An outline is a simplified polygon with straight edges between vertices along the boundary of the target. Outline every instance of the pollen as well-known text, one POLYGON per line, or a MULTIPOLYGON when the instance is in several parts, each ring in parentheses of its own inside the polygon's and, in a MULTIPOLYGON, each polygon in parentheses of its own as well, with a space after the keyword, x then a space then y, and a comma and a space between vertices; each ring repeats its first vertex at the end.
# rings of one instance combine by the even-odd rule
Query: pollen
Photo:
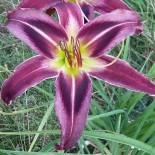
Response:
POLYGON ((79 40, 72 37, 71 36, 70 43, 66 43, 68 42, 64 39, 61 41, 60 41, 59 45, 61 49, 65 54, 65 63, 67 67, 72 68, 78 68, 82 67, 82 61, 80 49, 80 44, 79 40))

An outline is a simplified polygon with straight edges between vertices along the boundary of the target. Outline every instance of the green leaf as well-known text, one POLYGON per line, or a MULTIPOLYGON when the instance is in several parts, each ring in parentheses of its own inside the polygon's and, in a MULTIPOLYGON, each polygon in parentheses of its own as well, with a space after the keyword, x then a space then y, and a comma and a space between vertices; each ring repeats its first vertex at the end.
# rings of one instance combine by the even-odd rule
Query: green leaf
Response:
POLYGON ((142 142, 128 137, 121 134, 115 133, 108 133, 104 131, 98 132, 100 131, 84 131, 83 136, 88 137, 98 138, 101 139, 108 140, 119 143, 132 146, 139 149, 152 155, 154 155, 155 153, 155 148, 153 148, 153 147, 142 142))

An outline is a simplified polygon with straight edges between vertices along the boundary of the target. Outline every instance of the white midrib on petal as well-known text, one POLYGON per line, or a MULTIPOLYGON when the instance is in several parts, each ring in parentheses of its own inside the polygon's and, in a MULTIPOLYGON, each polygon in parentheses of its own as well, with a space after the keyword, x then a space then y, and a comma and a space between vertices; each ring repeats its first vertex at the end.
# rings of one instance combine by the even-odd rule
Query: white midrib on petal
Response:
POLYGON ((34 30, 47 40, 55 46, 57 46, 57 43, 53 40, 45 33, 39 29, 23 21, 15 19, 10 19, 13 21, 19 22, 24 24, 28 26, 34 30))
POLYGON ((68 137, 71 137, 73 131, 74 123, 74 116, 75 110, 74 112, 75 100, 75 78, 76 77, 72 76, 72 87, 71 92, 72 90, 71 95, 71 101, 72 107, 71 112, 72 110, 71 117, 71 127, 70 136, 68 137))
POLYGON ((122 23, 107 29, 107 30, 104 31, 100 33, 87 43, 84 47, 86 48, 91 44, 100 38, 105 34, 110 31, 114 28, 119 27, 119 26, 129 24, 134 23, 136 22, 125 22, 127 23, 122 23))

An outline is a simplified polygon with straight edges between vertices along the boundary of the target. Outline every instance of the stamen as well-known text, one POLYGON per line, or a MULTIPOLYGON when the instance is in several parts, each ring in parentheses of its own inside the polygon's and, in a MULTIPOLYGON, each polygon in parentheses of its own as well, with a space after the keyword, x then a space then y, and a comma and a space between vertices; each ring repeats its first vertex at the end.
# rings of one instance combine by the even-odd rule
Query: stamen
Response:
POLYGON ((72 39, 71 44, 72 42, 72 50, 74 58, 75 66, 76 67, 78 63, 78 58, 77 60, 78 55, 77 54, 75 42, 73 37, 70 39, 72 39))
POLYGON ((66 50, 68 51, 68 48, 67 43, 65 39, 64 37, 63 42, 66 50))
POLYGON ((76 49, 76 46, 73 47, 73 51, 75 58, 76 63, 77 61, 78 68, 79 66, 79 58, 78 53, 76 49))
POLYGON ((71 35, 71 43, 74 47, 74 39, 71 35))
POLYGON ((65 47, 62 40, 61 42, 60 40, 59 45, 62 51, 65 51, 65 47))
POLYGON ((66 41, 64 37, 63 41, 60 41, 59 45, 62 51, 64 51, 65 54, 67 58, 69 64, 72 69, 72 61, 69 53, 68 50, 67 42, 66 41))
POLYGON ((71 42, 73 54, 74 67, 76 67, 76 62, 77 64, 76 59, 76 55, 74 51, 74 39, 71 35, 71 42))
POLYGON ((81 64, 81 55, 79 51, 79 49, 76 45, 74 48, 74 52, 76 53, 76 58, 78 63, 78 67, 79 67, 83 66, 81 64))
POLYGON ((65 54, 68 61, 69 65, 72 69, 73 66, 74 68, 77 67, 82 67, 82 60, 80 50, 80 45, 79 40, 75 39, 72 37, 71 38, 71 46, 72 50, 71 48, 72 51, 67 51, 69 50, 68 47, 67 42, 64 38, 62 41, 60 41, 59 45, 61 49, 65 54))
POLYGON ((76 41, 76 49, 78 53, 79 59, 79 67, 82 67, 82 61, 80 49, 80 44, 78 38, 76 41))
POLYGON ((78 39, 77 38, 76 43, 77 47, 80 47, 80 44, 78 39))
POLYGON ((123 51, 124 47, 124 40, 123 40, 121 48, 119 53, 115 59, 113 61, 108 64, 103 66, 103 67, 107 67, 113 65, 119 58, 123 51))
POLYGON ((73 53, 73 55, 76 59, 76 60, 78 67, 82 67, 82 62, 80 50, 80 44, 78 39, 75 40, 72 36, 71 38, 71 41, 73 53))

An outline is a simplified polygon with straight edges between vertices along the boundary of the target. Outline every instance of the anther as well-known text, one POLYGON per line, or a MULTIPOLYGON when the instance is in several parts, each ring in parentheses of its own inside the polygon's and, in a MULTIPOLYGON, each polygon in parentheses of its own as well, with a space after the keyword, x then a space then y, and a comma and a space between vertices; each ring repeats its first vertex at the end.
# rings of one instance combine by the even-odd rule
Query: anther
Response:
POLYGON ((71 43, 73 47, 74 45, 74 39, 71 35, 71 43))
POLYGON ((64 37, 63 42, 66 50, 68 50, 67 42, 66 41, 64 37))
POLYGON ((77 38, 76 43, 77 47, 80 47, 80 44, 78 39, 77 38))
POLYGON ((78 67, 82 67, 82 61, 80 49, 80 44, 78 39, 77 38, 75 47, 78 57, 77 56, 78 62, 78 67))
POLYGON ((68 50, 67 42, 66 41, 64 37, 63 41, 60 41, 59 45, 61 49, 65 54, 67 58, 69 64, 72 69, 72 61, 69 53, 68 50))
POLYGON ((60 40, 59 45, 62 51, 65 51, 65 48, 62 40, 61 42, 60 40))

